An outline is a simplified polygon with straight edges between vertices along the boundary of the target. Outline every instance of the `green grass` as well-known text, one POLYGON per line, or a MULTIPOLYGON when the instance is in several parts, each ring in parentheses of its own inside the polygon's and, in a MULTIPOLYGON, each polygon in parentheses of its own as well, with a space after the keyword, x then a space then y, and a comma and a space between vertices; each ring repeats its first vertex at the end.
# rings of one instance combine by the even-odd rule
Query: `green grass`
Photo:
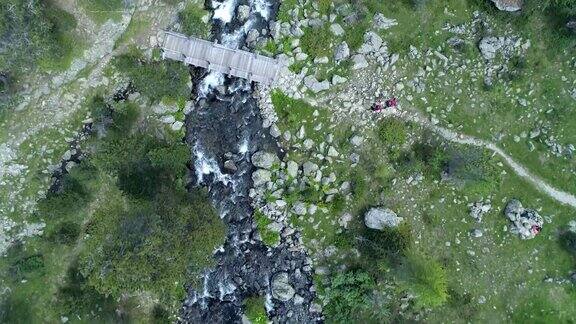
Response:
POLYGON ((265 308, 264 306, 265 300, 263 297, 248 297, 244 302, 245 310, 245 314, 249 321, 253 324, 264 324, 268 323, 268 320, 265 308))
POLYGON ((122 0, 80 0, 79 3, 91 19, 98 24, 102 24, 111 19, 114 21, 118 21, 121 19, 124 8, 124 4, 122 0))
POLYGON ((116 40, 114 47, 116 48, 121 45, 134 42, 134 38, 143 31, 150 27, 151 21, 146 17, 135 14, 130 21, 130 22, 123 34, 116 40))
MULTIPOLYGON (((355 168, 335 165, 328 169, 336 171, 339 181, 352 181, 352 197, 343 208, 354 215, 349 229, 340 233, 336 221, 342 212, 317 213, 311 222, 294 218, 291 223, 302 232, 304 241, 313 257, 332 244, 340 250, 332 260, 323 260, 321 264, 339 273, 338 267, 345 263, 350 269, 361 269, 377 282, 376 301, 382 293, 398 300, 410 292, 416 296, 409 304, 409 310, 433 309, 424 313, 424 318, 431 322, 498 322, 535 319, 564 322, 576 315, 569 304, 575 293, 572 288, 542 282, 545 277, 564 278, 573 270, 576 259, 562 248, 557 233, 572 218, 573 210, 558 204, 518 177, 499 159, 484 151, 447 143, 414 125, 408 123, 404 128, 406 145, 401 145, 400 154, 396 155, 388 153, 389 140, 379 138, 379 128, 362 132, 368 143, 361 151, 361 163, 355 168), (502 229, 509 223, 502 213, 505 202, 514 197, 519 198, 528 207, 541 209, 540 214, 551 217, 552 223, 546 223, 543 232, 533 240, 524 241, 502 229), (367 233, 361 216, 370 206, 385 206, 397 212, 406 222, 401 231, 367 233), (478 225, 468 214, 467 203, 489 197, 493 208, 478 225), (472 160, 462 163, 452 179, 440 182, 440 173, 460 158, 472 160), (405 179, 419 172, 424 174, 424 181, 417 186, 405 184, 405 179), (485 232, 481 238, 472 238, 468 233, 479 227, 485 232), (358 258, 345 253, 355 247, 362 255, 358 258), (366 241, 360 246, 356 243, 360 236, 366 241)), ((294 134, 303 125, 306 130, 306 137, 321 141, 328 132, 334 132, 338 150, 346 156, 355 149, 345 144, 352 134, 338 131, 349 127, 339 124, 330 124, 331 131, 324 127, 318 131, 309 126, 327 122, 330 114, 322 108, 314 108, 275 92, 273 102, 280 118, 279 127, 294 134), (318 109, 319 115, 314 118, 313 111, 318 109)), ((384 321, 407 320, 399 312, 401 302, 380 304, 385 311, 384 321)), ((326 296, 332 275, 315 277, 321 296, 326 296)), ((293 149, 286 158, 301 161, 308 159, 308 152, 293 149)), ((356 313, 343 315, 347 321, 365 319, 356 313)), ((338 308, 329 304, 324 308, 328 317, 338 308)), ((293 200, 304 199, 299 193, 293 200)))
POLYGON ((254 217, 258 231, 259 232, 263 242, 267 245, 271 247, 276 246, 280 241, 280 233, 273 231, 268 228, 268 225, 273 222, 265 215, 259 211, 254 212, 254 217))
POLYGON ((184 33, 190 36, 194 36, 207 39, 210 34, 210 25, 206 23, 201 18, 206 15, 207 11, 202 8, 199 4, 191 2, 187 4, 183 11, 181 11, 178 15, 184 33))

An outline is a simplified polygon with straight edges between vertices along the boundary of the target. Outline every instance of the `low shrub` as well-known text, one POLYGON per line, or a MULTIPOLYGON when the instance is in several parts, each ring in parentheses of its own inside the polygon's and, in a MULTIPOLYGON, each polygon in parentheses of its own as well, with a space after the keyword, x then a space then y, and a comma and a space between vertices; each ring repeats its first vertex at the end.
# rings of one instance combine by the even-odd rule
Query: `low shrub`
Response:
POLYGON ((376 286, 375 280, 367 273, 360 270, 350 270, 346 272, 340 272, 331 277, 323 289, 323 295, 325 304, 324 311, 327 322, 334 323, 344 323, 373 321, 379 314, 388 312, 384 305, 376 305, 373 293, 376 286))
POLYGON ((405 267, 408 278, 403 284, 404 288, 416 295, 415 306, 421 308, 431 308, 440 306, 446 302, 448 298, 448 288, 446 272, 442 266, 436 261, 427 256, 412 251, 406 255, 406 263, 405 267))
POLYGON ((71 221, 63 221, 59 223, 50 235, 51 240, 57 243, 64 244, 70 244, 75 243, 79 236, 81 231, 81 226, 77 222, 71 221))

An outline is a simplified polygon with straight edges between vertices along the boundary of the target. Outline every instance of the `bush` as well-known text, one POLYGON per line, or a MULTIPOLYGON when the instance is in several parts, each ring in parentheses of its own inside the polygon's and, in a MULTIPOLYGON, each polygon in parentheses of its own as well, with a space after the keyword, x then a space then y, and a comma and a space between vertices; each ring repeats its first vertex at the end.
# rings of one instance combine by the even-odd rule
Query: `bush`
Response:
POLYGON ((560 237, 560 243, 563 248, 568 252, 571 254, 576 257, 576 233, 572 231, 567 231, 563 233, 562 233, 560 237))
POLYGON ((405 288, 416 295, 416 307, 423 308, 428 308, 437 307, 443 304, 447 301, 448 297, 447 289, 448 289, 446 273, 444 269, 439 263, 427 256, 412 252, 407 254, 406 261, 406 272, 410 278, 404 284, 405 288))
POLYGON ((70 244, 75 243, 79 236, 81 231, 81 225, 73 221, 64 221, 59 223, 56 228, 50 235, 51 240, 61 244, 70 244))
POLYGON ((6 0, 0 2, 0 74, 9 75, 21 75, 23 71, 32 72, 40 62, 47 69, 58 69, 66 67, 70 63, 73 47, 70 32, 76 25, 76 21, 72 15, 44 1, 34 0, 6 0))
POLYGON ((165 98, 177 101, 182 98, 189 98, 191 90, 188 85, 190 78, 187 67, 183 64, 173 61, 149 61, 145 60, 142 53, 138 50, 133 48, 130 52, 116 57, 112 62, 113 66, 120 72, 126 75, 131 81, 135 88, 154 102, 158 102, 165 98))
POLYGON ((368 273, 358 270, 352 270, 347 272, 340 272, 331 277, 327 285, 324 289, 324 300, 327 304, 324 308, 324 312, 327 322, 336 323, 346 323, 355 322, 355 320, 364 320, 372 314, 387 311, 383 309, 374 309, 373 296, 373 292, 376 284, 374 280, 368 273))

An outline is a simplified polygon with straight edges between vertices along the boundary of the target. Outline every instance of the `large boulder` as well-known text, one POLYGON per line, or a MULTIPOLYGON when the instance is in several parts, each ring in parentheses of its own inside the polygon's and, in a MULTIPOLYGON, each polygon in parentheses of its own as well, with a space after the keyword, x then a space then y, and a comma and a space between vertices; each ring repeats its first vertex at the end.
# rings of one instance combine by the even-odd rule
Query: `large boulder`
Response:
POLYGON ((385 228, 395 228, 403 221, 402 217, 397 216, 397 214, 391 210, 386 208, 372 208, 365 214, 364 219, 365 225, 369 228, 377 230, 382 230, 385 228))
POLYGON ((279 162, 279 160, 276 154, 268 152, 262 151, 258 151, 252 155, 252 159, 251 160, 253 165, 259 168, 268 169, 270 169, 274 164, 279 162))
POLYGON ((499 10, 511 12, 522 10, 523 0, 491 0, 496 6, 499 10))
POLYGON ((284 302, 288 301, 294 297, 295 291, 289 281, 289 276, 287 272, 281 272, 274 275, 272 279, 271 287, 271 291, 272 297, 276 299, 284 302))
POLYGON ((543 219, 538 212, 532 209, 528 209, 523 207, 520 201, 516 199, 511 199, 505 207, 504 213, 511 223, 509 227, 511 233, 519 235, 521 239, 531 239, 541 232, 543 224, 543 219))

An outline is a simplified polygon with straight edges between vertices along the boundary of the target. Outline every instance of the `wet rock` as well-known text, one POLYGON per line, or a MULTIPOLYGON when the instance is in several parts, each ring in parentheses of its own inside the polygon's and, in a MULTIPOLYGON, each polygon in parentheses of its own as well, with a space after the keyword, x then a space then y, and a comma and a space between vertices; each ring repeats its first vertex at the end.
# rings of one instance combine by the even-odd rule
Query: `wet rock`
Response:
POLYGON ((511 12, 518 11, 522 9, 523 0, 491 0, 496 6, 499 10, 511 12))
POLYGON ((350 55, 350 50, 347 43, 345 42, 341 42, 336 48, 334 54, 334 58, 337 62, 338 61, 348 58, 350 55))
POLYGON ((271 287, 271 293, 273 298, 286 302, 293 298, 295 294, 295 290, 290 283, 288 273, 284 272, 279 273, 275 274, 272 280, 271 287))
POLYGON ((266 183, 271 181, 271 172, 267 170, 263 169, 258 169, 252 174, 252 178, 254 187, 258 187, 263 185, 266 183))
POLYGON ((374 28, 381 30, 388 29, 398 24, 396 20, 394 19, 387 18, 381 13, 377 13, 374 17, 373 22, 374 28))
POLYGON ((396 213, 389 209, 385 208, 372 208, 365 214, 364 219, 365 225, 369 228, 379 230, 386 228, 394 228, 398 226, 402 222, 403 218, 396 215, 396 213))
POLYGON ((520 201, 516 199, 511 199, 505 207, 505 216, 509 219, 511 223, 509 227, 511 233, 519 235, 521 239, 532 239, 541 231, 543 224, 543 218, 539 215, 537 211, 531 209, 527 209, 523 207, 520 201))
POLYGON ((248 18, 250 13, 250 7, 246 5, 239 5, 237 9, 237 17, 240 23, 244 23, 248 18))
POLYGON ((256 152, 252 156, 251 160, 253 165, 259 168, 268 169, 270 169, 274 164, 279 162, 279 160, 276 154, 268 152, 260 151, 256 152))
POLYGON ((234 161, 230 160, 226 160, 224 163, 224 169, 230 173, 235 173, 237 170, 238 169, 234 161))

